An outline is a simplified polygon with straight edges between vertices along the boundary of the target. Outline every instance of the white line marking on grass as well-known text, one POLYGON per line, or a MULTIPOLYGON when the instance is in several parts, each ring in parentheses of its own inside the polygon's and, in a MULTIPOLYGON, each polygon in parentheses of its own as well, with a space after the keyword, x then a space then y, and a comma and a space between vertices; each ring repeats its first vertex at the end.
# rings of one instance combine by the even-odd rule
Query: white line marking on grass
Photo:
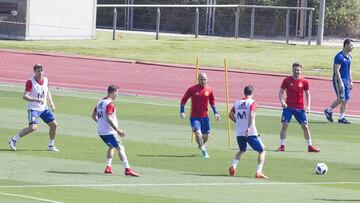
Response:
POLYGON ((19 197, 27 199, 39 200, 40 201, 46 202, 59 203, 64 203, 62 202, 57 201, 46 199, 33 197, 29 196, 14 194, 8 193, 4 193, 0 192, 0 195, 8 196, 19 197))
POLYGON ((246 182, 244 183, 154 183, 122 184, 80 184, 76 185, 72 184, 54 185, 18 185, 0 186, 0 188, 35 188, 56 187, 137 187, 142 186, 146 187, 161 186, 240 186, 238 185, 243 186, 266 185, 324 185, 347 184, 360 184, 360 182, 246 182))

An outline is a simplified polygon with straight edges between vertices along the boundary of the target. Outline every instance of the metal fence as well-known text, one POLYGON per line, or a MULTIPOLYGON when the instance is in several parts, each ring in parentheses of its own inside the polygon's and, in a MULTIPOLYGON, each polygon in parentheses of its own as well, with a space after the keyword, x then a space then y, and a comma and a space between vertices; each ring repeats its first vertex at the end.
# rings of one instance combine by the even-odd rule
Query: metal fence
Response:
POLYGON ((307 25, 307 34, 305 27, 303 36, 307 36, 308 45, 310 45, 312 36, 313 28, 312 24, 313 20, 313 14, 314 8, 273 6, 245 5, 153 5, 148 5, 132 4, 134 0, 126 0, 125 4, 100 4, 96 7, 103 9, 108 9, 108 16, 112 12, 113 24, 113 38, 115 41, 115 33, 118 26, 118 17, 122 16, 124 20, 122 28, 128 30, 156 30, 156 39, 159 39, 160 30, 172 32, 179 32, 179 25, 174 25, 174 28, 168 25, 166 30, 161 29, 161 24, 166 24, 169 18, 161 18, 162 11, 169 12, 174 12, 177 8, 176 13, 180 13, 186 9, 189 12, 183 12, 185 16, 180 16, 181 20, 188 22, 181 24, 186 26, 182 29, 192 30, 196 38, 200 34, 214 35, 218 32, 225 36, 246 37, 253 39, 258 35, 270 36, 274 33, 278 34, 281 29, 286 43, 290 42, 290 35, 294 36, 298 36, 298 20, 299 12, 303 12, 306 17, 305 22, 307 25), (267 12, 274 13, 276 10, 276 14, 269 18, 262 15, 267 12), (147 9, 146 11, 142 10, 142 15, 137 15, 136 9, 147 9), (226 12, 215 12, 215 9, 226 9, 226 12), (257 20, 263 22, 262 24, 256 24, 257 20), (289 21, 296 18, 296 23, 292 22, 289 21), (121 16, 118 12, 123 11, 121 16), (273 22, 277 22, 275 26, 273 22), (146 15, 143 14, 145 11, 146 15))

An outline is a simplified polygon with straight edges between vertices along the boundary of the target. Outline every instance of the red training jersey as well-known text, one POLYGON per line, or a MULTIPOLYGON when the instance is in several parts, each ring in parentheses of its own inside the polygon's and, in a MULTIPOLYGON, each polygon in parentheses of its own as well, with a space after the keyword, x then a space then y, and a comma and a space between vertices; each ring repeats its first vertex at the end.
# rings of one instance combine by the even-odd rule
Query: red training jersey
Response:
POLYGON ((295 79, 291 76, 284 79, 281 86, 281 89, 285 89, 287 94, 286 103, 290 108, 300 109, 303 110, 304 108, 304 91, 310 90, 309 89, 309 84, 307 80, 303 77, 298 78, 300 79, 295 79))
POLYGON ((191 117, 206 117, 209 115, 207 114, 208 108, 208 104, 209 102, 211 106, 215 106, 215 100, 212 88, 208 86, 201 86, 200 84, 196 84, 188 89, 181 100, 180 106, 181 105, 185 105, 188 99, 191 98, 192 102, 192 108, 191 117))

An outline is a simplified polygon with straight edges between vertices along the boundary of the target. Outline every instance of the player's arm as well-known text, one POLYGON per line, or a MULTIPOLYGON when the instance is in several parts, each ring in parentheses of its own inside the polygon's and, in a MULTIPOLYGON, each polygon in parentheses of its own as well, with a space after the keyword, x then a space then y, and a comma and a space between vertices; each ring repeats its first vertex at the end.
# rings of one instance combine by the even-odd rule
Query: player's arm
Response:
POLYGON ((191 96, 192 95, 191 91, 192 92, 190 88, 186 91, 186 92, 182 98, 180 102, 180 118, 185 118, 185 105, 187 101, 191 96))
POLYGON ((233 106, 229 114, 229 118, 234 122, 236 123, 235 110, 235 109, 233 106))
POLYGON ((32 88, 32 84, 31 80, 29 80, 26 82, 25 89, 25 90, 23 94, 23 98, 25 101, 32 102, 37 102, 41 104, 43 104, 44 103, 42 99, 33 97, 30 94, 30 92, 32 88))
POLYGON ((305 110, 308 112, 310 112, 311 104, 311 100, 310 91, 308 90, 306 90, 305 93, 306 104, 308 105, 305 106, 305 110))
POLYGON ((218 122, 220 120, 220 116, 217 111, 215 103, 215 98, 213 92, 211 92, 209 96, 209 102, 213 111, 214 115, 214 116, 218 122))
POLYGON ((341 78, 340 72, 341 64, 334 64, 334 71, 336 80, 339 81, 339 85, 343 86, 343 82, 341 78))
POLYGON ((283 109, 286 109, 287 107, 287 105, 284 98, 284 93, 285 89, 281 88, 280 89, 278 97, 279 96, 280 103, 283 109))
POLYGON ((351 66, 349 68, 350 81, 349 85, 350 83, 350 89, 354 88, 353 87, 353 81, 352 77, 351 66))
POLYGON ((97 114, 97 107, 95 107, 93 111, 92 116, 91 116, 94 121, 97 122, 98 119, 97 114))
POLYGON ((49 102, 51 108, 54 113, 55 110, 55 105, 53 101, 52 96, 49 90, 48 91, 47 98, 49 102))
POLYGON ((119 136, 124 137, 125 135, 124 131, 118 128, 115 124, 111 119, 110 117, 114 112, 115 114, 115 109, 114 102, 113 104, 112 102, 108 104, 106 108, 106 120, 111 127, 117 132, 119 136))

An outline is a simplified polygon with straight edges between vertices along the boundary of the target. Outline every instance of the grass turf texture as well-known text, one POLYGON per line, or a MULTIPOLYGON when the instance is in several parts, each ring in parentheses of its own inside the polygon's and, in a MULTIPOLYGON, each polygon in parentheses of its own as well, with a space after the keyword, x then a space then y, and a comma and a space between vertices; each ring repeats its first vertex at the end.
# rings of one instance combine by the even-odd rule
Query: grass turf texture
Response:
MULTIPOLYGON (((209 66, 219 68, 223 68, 223 60, 228 58, 228 64, 231 69, 251 70, 271 72, 290 73, 292 63, 295 61, 301 62, 304 66, 303 71, 305 75, 315 75, 319 76, 332 77, 333 58, 342 48, 342 43, 335 47, 325 46, 288 45, 284 44, 267 42, 260 42, 245 40, 237 40, 230 38, 202 38, 165 36, 161 36, 160 40, 155 40, 154 36, 150 35, 127 33, 120 33, 116 41, 113 41, 111 32, 98 31, 95 40, 51 41, 18 41, 0 40, 0 47, 8 49, 48 52, 59 52, 63 53, 116 58, 144 61, 161 62, 179 64, 185 64, 194 66, 196 56, 200 57, 200 66, 209 66)), ((353 57, 352 73, 354 79, 360 80, 360 55, 356 47, 352 53, 353 57)))
POLYGON ((142 177, 138 178, 125 177, 117 156, 113 159, 113 175, 103 175, 106 147, 96 135, 95 123, 90 118, 91 112, 96 102, 103 94, 88 92, 79 92, 61 89, 52 91, 57 107, 56 116, 59 126, 56 144, 61 151, 57 153, 46 152, 48 128, 44 124, 40 125, 38 131, 20 140, 17 145, 19 151, 13 152, 9 151, 7 140, 26 125, 25 103, 21 98, 23 86, 0 85, 0 128, 1 134, 0 151, 0 200, 4 202, 35 202, 31 198, 10 196, 15 194, 61 202, 100 202, 117 200, 123 202, 235 202, 240 200, 246 202, 298 202, 359 201, 360 185, 360 178, 357 174, 360 168, 359 138, 355 135, 360 129, 360 120, 354 119, 350 126, 328 123, 322 115, 310 115, 310 125, 314 143, 323 150, 317 154, 306 152, 306 145, 299 126, 293 121, 290 126, 287 143, 287 152, 281 153, 273 151, 278 147, 279 119, 281 112, 277 110, 258 109, 257 126, 268 149, 267 159, 264 169, 270 180, 258 180, 254 179, 257 154, 250 150, 245 154, 238 167, 236 177, 229 177, 227 172, 237 148, 234 137, 234 125, 232 125, 232 148, 228 149, 227 142, 226 117, 223 104, 217 105, 223 119, 218 123, 212 119, 212 134, 208 148, 211 158, 203 161, 195 145, 190 143, 190 128, 187 120, 179 119, 178 101, 158 98, 121 95, 116 104, 120 121, 128 136, 123 139, 130 163, 142 177), (329 168, 327 175, 315 175, 314 169, 317 162, 325 162, 329 168), (352 184, 340 182, 357 182, 352 184))

